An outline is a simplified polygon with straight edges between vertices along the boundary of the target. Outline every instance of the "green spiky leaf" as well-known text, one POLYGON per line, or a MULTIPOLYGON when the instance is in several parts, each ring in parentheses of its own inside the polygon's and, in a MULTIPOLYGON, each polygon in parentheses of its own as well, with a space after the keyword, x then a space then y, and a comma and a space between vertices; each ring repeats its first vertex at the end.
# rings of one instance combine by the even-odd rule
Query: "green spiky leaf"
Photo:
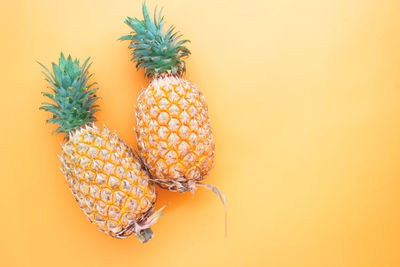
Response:
POLYGON ((172 25, 164 34, 163 28, 164 18, 162 15, 162 9, 157 14, 157 9, 156 9, 152 20, 149 14, 145 3, 143 3, 143 21, 136 18, 127 17, 124 22, 133 29, 133 33, 123 36, 118 40, 131 42, 129 46, 132 50, 132 61, 135 62, 138 70, 142 68, 144 69, 146 77, 153 78, 164 74, 181 75, 186 71, 184 58, 190 55, 190 50, 183 45, 190 40, 179 40, 181 37, 172 25))
POLYGON ((73 60, 71 56, 66 59, 61 52, 58 65, 52 62, 52 72, 42 64, 38 62, 44 69, 43 73, 51 87, 53 93, 42 92, 44 96, 53 101, 53 103, 42 103, 41 109, 49 112, 53 114, 52 118, 47 120, 48 123, 55 124, 59 126, 54 132, 67 134, 75 129, 79 128, 88 123, 96 121, 94 113, 98 111, 97 106, 95 103, 98 98, 96 95, 98 88, 94 88, 96 83, 87 84, 92 75, 88 71, 91 64, 89 62, 90 58, 86 59, 81 66, 78 59, 73 60))

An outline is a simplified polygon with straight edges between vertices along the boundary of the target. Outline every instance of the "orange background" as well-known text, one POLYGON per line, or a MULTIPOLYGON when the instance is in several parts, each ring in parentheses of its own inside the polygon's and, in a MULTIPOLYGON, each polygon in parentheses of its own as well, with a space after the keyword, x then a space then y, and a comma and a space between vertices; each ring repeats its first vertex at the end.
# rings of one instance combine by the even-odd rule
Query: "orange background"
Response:
POLYGON ((101 109, 98 118, 130 144, 135 145, 133 128, 135 124, 134 109, 139 90, 148 83, 129 61, 128 43, 117 42, 117 38, 129 32, 129 28, 123 23, 124 16, 141 16, 141 1, 63 1, 39 0, 35 1, 4 1, 0 4, 1 16, 0 68, 1 78, 0 112, 2 127, 0 134, 1 155, 0 206, 0 266, 301 266, 400 266, 400 34, 400 1, 339 0, 335 1, 302 0, 198 1, 147 1, 151 11, 156 5, 163 6, 168 25, 173 24, 190 40, 192 55, 187 61, 188 70, 187 77, 197 83, 207 100, 216 142, 216 164, 207 182, 220 188, 227 197, 229 217, 229 237, 224 239, 223 209, 218 199, 208 191, 201 189, 194 195, 159 192, 159 206, 170 203, 165 216, 153 228, 155 239, 143 246, 134 238, 123 240, 113 239, 97 231, 78 208, 59 169, 60 163, 56 155, 60 153, 61 136, 50 135, 55 126, 45 125, 44 120, 50 116, 37 108, 44 99, 40 94, 47 86, 36 59, 48 66, 63 51, 81 59, 91 55, 94 63, 91 69, 100 87, 101 109))

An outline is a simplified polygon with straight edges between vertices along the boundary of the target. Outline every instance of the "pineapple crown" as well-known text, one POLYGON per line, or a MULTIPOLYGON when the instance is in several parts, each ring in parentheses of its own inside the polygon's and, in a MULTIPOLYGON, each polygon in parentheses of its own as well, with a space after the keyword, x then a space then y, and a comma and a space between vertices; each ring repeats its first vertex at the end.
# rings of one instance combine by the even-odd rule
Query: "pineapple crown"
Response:
POLYGON ((124 22, 133 29, 132 33, 119 38, 119 40, 129 40, 132 42, 129 46, 132 50, 132 61, 136 63, 137 70, 143 68, 145 72, 145 76, 151 78, 166 74, 175 75, 182 75, 186 70, 183 58, 189 55, 190 51, 183 45, 190 40, 179 40, 182 35, 178 35, 180 32, 174 31, 176 27, 172 26, 166 31, 165 35, 163 29, 164 19, 161 8, 157 17, 157 8, 155 11, 153 21, 150 17, 145 2, 142 7, 144 20, 140 20, 136 18, 127 17, 124 22))
POLYGON ((92 75, 87 72, 91 64, 89 62, 90 58, 86 59, 81 66, 78 59, 72 60, 70 54, 66 60, 62 52, 59 60, 59 64, 52 63, 52 67, 53 73, 48 70, 44 65, 38 62, 44 69, 42 73, 46 76, 46 80, 49 84, 54 93, 43 92, 42 94, 53 101, 55 103, 42 103, 41 109, 52 113, 53 117, 45 121, 59 126, 54 133, 64 133, 67 135, 72 131, 96 120, 94 113, 98 111, 97 107, 94 103, 98 98, 95 93, 99 88, 92 88, 96 83, 89 84, 88 81, 92 75))

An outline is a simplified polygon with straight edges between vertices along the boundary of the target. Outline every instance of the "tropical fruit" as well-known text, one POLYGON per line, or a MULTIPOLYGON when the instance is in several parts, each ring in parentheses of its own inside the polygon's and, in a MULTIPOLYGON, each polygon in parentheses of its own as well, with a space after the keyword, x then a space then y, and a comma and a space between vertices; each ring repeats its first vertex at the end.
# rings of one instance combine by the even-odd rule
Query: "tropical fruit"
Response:
POLYGON ((181 35, 171 27, 164 32, 164 18, 160 12, 155 11, 153 20, 149 15, 145 2, 143 8, 143 20, 129 17, 125 18, 125 23, 132 29, 131 33, 119 39, 130 41, 129 47, 132 51, 132 61, 136 63, 137 70, 144 69, 145 76, 151 80, 149 86, 142 90, 139 96, 136 111, 136 130, 139 154, 151 175, 151 179, 164 189, 182 192, 195 191, 197 186, 203 186, 215 192, 223 202, 226 210, 225 197, 213 186, 200 183, 206 178, 213 166, 214 160, 215 146, 208 113, 208 108, 204 97, 195 84, 183 78, 186 68, 184 60, 191 52, 185 45, 189 40, 180 40, 181 35))
POLYGON ((215 145, 208 115, 208 109, 204 97, 194 83, 184 79, 185 67, 184 57, 188 56, 191 52, 183 45, 189 40, 180 40, 177 32, 171 27, 164 33, 164 20, 162 15, 155 12, 154 21, 150 17, 145 4, 143 4, 143 20, 129 17, 124 22, 134 30, 131 34, 121 37, 120 40, 129 40, 132 51, 132 60, 136 63, 138 70, 143 68, 146 76, 151 80, 149 86, 140 92, 136 112, 138 150, 141 157, 149 171, 153 180, 162 187, 170 190, 184 192, 195 189, 196 184, 205 179, 212 167, 214 162, 215 145))
POLYGON ((116 238, 126 238, 134 233, 143 244, 150 240, 153 235, 150 226, 154 224, 161 215, 161 211, 153 212, 156 200, 156 194, 154 185, 150 180, 147 172, 133 152, 115 132, 110 132, 107 127, 99 128, 93 123, 97 120, 94 115, 98 110, 95 83, 88 83, 93 74, 89 74, 89 58, 80 66, 78 59, 72 60, 71 55, 66 59, 62 53, 58 64, 52 63, 52 73, 45 66, 41 64, 45 71, 44 74, 53 92, 42 93, 54 103, 43 103, 41 109, 52 113, 52 118, 46 121, 59 126, 54 132, 65 134, 66 143, 62 147, 62 153, 60 157, 62 165, 61 169, 69 187, 80 207, 91 222, 97 225, 98 229, 116 238))

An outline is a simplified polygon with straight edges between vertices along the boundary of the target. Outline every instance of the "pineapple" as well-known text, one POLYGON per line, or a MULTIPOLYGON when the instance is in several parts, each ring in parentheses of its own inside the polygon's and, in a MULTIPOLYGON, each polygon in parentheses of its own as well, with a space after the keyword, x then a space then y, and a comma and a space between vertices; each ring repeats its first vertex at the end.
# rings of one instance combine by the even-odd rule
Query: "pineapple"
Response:
POLYGON ((150 226, 155 223, 161 215, 161 210, 153 213, 156 198, 155 187, 149 180, 147 172, 142 166, 138 159, 115 132, 110 132, 106 127, 100 128, 94 125, 95 118, 94 113, 98 110, 95 102, 98 98, 95 94, 98 88, 93 88, 95 83, 88 84, 88 81, 92 75, 88 72, 89 66, 89 58, 80 66, 78 59, 72 60, 71 55, 66 59, 62 53, 58 64, 52 63, 53 74, 45 66, 39 63, 45 70, 44 74, 54 93, 42 93, 55 103, 43 103, 41 109, 52 113, 53 117, 46 121, 59 126, 54 132, 65 134, 66 143, 62 147, 62 153, 60 157, 62 165, 61 169, 66 179, 68 185, 80 207, 91 222, 97 225, 98 229, 113 237, 122 239, 128 237, 134 233, 142 243, 149 241, 153 235, 150 226))
POLYGON ((213 186, 200 183, 206 178, 213 166, 214 160, 215 146, 209 118, 207 105, 203 96, 195 84, 182 78, 186 68, 183 59, 191 53, 184 45, 189 40, 179 40, 178 32, 174 32, 174 27, 170 27, 165 33, 163 29, 164 19, 160 12, 155 11, 153 21, 150 17, 145 2, 143 8, 143 20, 127 17, 125 23, 134 31, 130 34, 122 37, 119 40, 129 40, 132 51, 132 58, 138 69, 144 68, 145 76, 151 80, 149 86, 142 90, 138 98, 136 113, 137 126, 136 130, 139 154, 151 175, 151 179, 162 188, 174 191, 185 192, 189 191, 194 192, 197 186, 206 187, 218 195, 225 205, 225 197, 213 186))

